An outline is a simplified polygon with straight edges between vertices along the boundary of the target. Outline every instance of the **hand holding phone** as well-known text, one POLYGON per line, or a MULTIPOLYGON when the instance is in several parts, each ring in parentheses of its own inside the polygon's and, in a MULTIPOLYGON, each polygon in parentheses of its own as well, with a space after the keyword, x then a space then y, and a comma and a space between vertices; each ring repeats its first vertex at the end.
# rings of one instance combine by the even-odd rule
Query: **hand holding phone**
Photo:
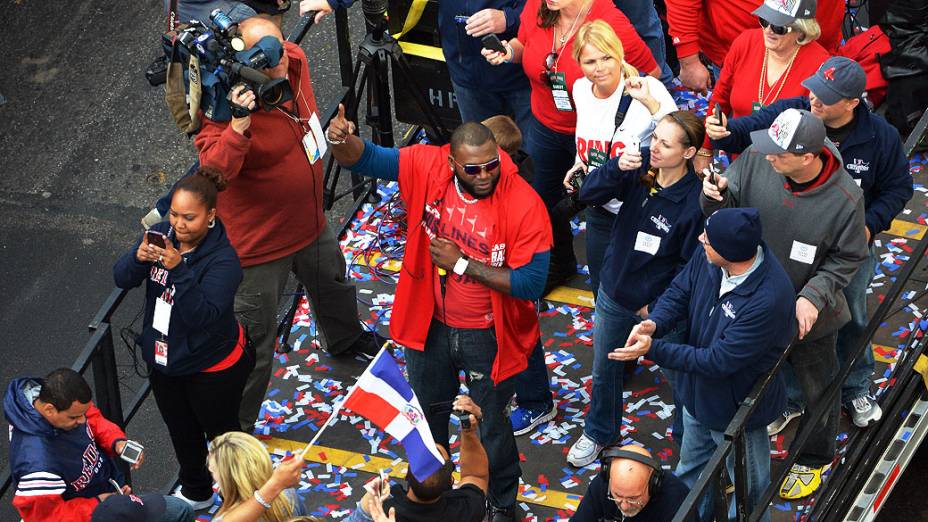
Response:
POLYGON ((146 236, 149 244, 156 246, 163 249, 166 248, 166 244, 165 235, 160 232, 152 230, 146 231, 146 236))
POLYGON ((123 460, 135 466, 141 463, 144 448, 140 443, 131 440, 127 440, 119 454, 119 457, 123 460))
POLYGON ((482 37, 481 41, 483 48, 498 52, 504 55, 508 52, 506 48, 496 34, 489 34, 482 37))

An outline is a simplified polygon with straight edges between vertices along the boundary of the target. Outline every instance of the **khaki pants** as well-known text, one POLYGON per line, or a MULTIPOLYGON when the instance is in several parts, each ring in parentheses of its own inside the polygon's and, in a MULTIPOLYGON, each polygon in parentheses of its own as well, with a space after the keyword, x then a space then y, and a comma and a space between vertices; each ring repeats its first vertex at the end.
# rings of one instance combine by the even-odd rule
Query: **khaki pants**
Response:
POLYGON ((244 276, 236 294, 234 307, 237 318, 247 330, 256 350, 255 366, 248 378, 242 398, 239 417, 243 430, 250 433, 265 396, 271 374, 278 321, 279 301, 291 271, 305 288, 318 329, 324 339, 327 351, 332 354, 344 353, 362 333, 358 317, 355 286, 345 278, 346 263, 330 227, 326 225, 317 240, 294 254, 259 265, 243 268, 244 276))

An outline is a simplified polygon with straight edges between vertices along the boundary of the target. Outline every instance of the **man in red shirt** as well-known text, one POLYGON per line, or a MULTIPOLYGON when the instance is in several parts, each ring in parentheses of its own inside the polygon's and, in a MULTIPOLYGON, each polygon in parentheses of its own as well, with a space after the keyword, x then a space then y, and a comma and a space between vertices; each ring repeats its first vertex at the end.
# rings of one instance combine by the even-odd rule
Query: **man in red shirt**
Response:
MULTIPOLYGON (((707 67, 702 61, 703 57, 717 68, 721 66, 734 39, 746 30, 757 27, 757 18, 752 12, 764 2, 757 0, 666 0, 669 31, 680 62, 679 78, 685 87, 704 94, 711 86, 710 77, 707 67)), ((820 0, 815 11, 822 33, 819 42, 828 52, 835 52, 842 39, 841 27, 845 11, 845 0, 820 0)))
POLYGON ((481 439, 489 457, 489 521, 515 520, 515 503, 520 473, 519 456, 508 415, 510 401, 514 393, 514 376, 527 367, 527 357, 541 337, 534 301, 542 297, 552 242, 550 223, 541 198, 521 176, 509 156, 498 147, 491 131, 480 123, 468 122, 456 129, 448 146, 415 145, 398 150, 380 147, 356 137, 342 107, 327 132, 336 161, 355 172, 397 182, 409 220, 405 253, 389 329, 394 340, 404 346, 410 384, 424 406, 434 441, 448 448, 450 407, 440 408, 440 403, 450 403, 459 392, 459 373, 463 370, 470 395, 483 412, 481 439))
MULTIPOLYGON (((371 335, 363 333, 358 319, 355 287, 346 280, 344 257, 324 215, 322 206, 323 166, 320 152, 325 147, 305 54, 296 44, 284 42, 280 62, 264 71, 271 78, 288 78, 294 99, 268 111, 261 109, 243 117, 234 117, 227 123, 203 118, 203 127, 195 140, 201 163, 218 169, 226 176, 229 185, 218 197, 217 210, 242 264, 244 276, 235 298, 235 312, 256 347, 256 364, 244 391, 239 417, 243 430, 250 432, 263 401, 271 373, 276 336, 277 310, 280 296, 292 270, 306 289, 319 329, 325 338, 327 351, 334 355, 357 353, 373 356, 378 348, 371 335)), ((266 19, 252 18, 241 22, 240 29, 248 49, 267 36, 283 41, 279 28, 266 19)), ((256 108, 255 92, 237 87, 232 90, 231 103, 252 110, 256 108)))

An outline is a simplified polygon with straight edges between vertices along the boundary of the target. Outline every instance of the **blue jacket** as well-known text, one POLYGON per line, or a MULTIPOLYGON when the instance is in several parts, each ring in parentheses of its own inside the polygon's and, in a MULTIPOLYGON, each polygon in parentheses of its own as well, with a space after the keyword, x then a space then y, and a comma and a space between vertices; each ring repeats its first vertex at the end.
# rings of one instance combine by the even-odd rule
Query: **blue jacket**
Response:
MULTIPOLYGON (((221 221, 216 218, 216 224, 193 251, 183 255, 184 261, 169 271, 157 264, 141 263, 134 257, 140 241, 116 262, 113 269, 116 286, 126 289, 136 287, 146 280, 146 296, 143 329, 137 341, 146 362, 163 374, 177 376, 196 373, 217 363, 229 354, 239 338, 239 327, 233 311, 234 296, 243 276, 238 256, 229 241, 221 221), (156 300, 173 287, 173 301, 167 338, 168 352, 168 363, 165 367, 154 362, 154 343, 163 337, 152 325, 156 300)), ((170 227, 166 221, 155 225, 151 229, 167 233, 170 227)), ((170 235, 176 249, 179 243, 170 235)))
POLYGON ((33 406, 44 381, 37 378, 18 378, 9 383, 3 402, 4 414, 10 426, 10 442, 9 453, 10 469, 16 490, 13 503, 27 522, 39 520, 62 520, 86 522, 98 504, 94 496, 115 491, 107 479, 113 479, 120 485, 124 484, 124 479, 114 462, 116 441, 125 440, 125 434, 114 424, 104 418, 92 403, 86 414, 86 422, 68 430, 54 428, 33 406))
MULTIPOLYGON (((649 318, 657 324, 656 337, 673 328, 677 321, 685 318, 687 325, 687 344, 676 344, 655 339, 646 357, 661 366, 678 371, 674 386, 674 396, 692 416, 714 430, 723 431, 758 379, 773 367, 796 333, 795 292, 788 276, 772 252, 763 244, 764 260, 747 279, 720 298, 721 269, 709 263, 703 252, 696 254, 658 300, 649 318)), ((747 425, 749 429, 764 427, 779 416, 786 407, 785 386, 779 373, 768 387, 747 425)))
POLYGON ((689 170, 681 180, 649 197, 648 187, 641 184, 640 176, 649 169, 650 157, 649 149, 642 149, 643 165, 634 171, 621 171, 618 167, 618 157, 610 159, 605 165, 588 173, 579 194, 580 200, 586 204, 601 205, 615 198, 623 202, 612 228, 612 235, 604 257, 600 278, 602 290, 620 305, 634 313, 646 304, 653 303, 690 258, 698 244, 698 237, 703 229, 703 216, 699 202, 701 183, 693 171, 689 170), (638 241, 649 236, 661 238, 658 247, 653 255, 635 246, 638 241))
MULTIPOLYGON (((506 31, 497 35, 502 40, 509 40, 516 37, 519 27, 520 17, 525 0, 438 0, 438 22, 443 53, 452 81, 461 87, 491 92, 509 92, 517 90, 529 90, 529 84, 520 64, 505 64, 494 66, 488 63, 481 53, 482 46, 481 39, 467 35, 464 22, 455 22, 455 17, 462 16, 467 17, 483 9, 489 8, 502 10, 506 18, 506 31)), ((350 7, 355 0, 327 0, 332 8, 350 7)))
MULTIPOLYGON (((838 146, 845 168, 863 190, 865 199, 865 219, 872 238, 881 232, 890 228, 892 221, 913 195, 913 183, 898 131, 883 118, 870 112, 864 103, 860 103, 854 113, 855 125, 846 139, 838 146)), ((750 131, 768 128, 780 113, 788 108, 811 109, 808 97, 797 97, 778 101, 748 116, 733 119, 727 123, 732 135, 720 140, 712 140, 713 147, 731 153, 740 153, 751 144, 750 131)))

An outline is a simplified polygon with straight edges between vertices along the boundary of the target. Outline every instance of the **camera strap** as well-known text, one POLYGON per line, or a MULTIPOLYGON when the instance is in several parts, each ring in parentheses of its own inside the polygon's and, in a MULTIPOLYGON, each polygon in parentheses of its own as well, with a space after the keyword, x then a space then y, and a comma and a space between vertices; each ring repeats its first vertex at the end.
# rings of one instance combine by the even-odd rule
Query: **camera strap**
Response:
POLYGON ((623 93, 622 95, 614 117, 614 123, 613 130, 610 136, 605 152, 607 156, 611 154, 612 143, 616 134, 623 123, 631 103, 633 99, 623 87, 623 93))

